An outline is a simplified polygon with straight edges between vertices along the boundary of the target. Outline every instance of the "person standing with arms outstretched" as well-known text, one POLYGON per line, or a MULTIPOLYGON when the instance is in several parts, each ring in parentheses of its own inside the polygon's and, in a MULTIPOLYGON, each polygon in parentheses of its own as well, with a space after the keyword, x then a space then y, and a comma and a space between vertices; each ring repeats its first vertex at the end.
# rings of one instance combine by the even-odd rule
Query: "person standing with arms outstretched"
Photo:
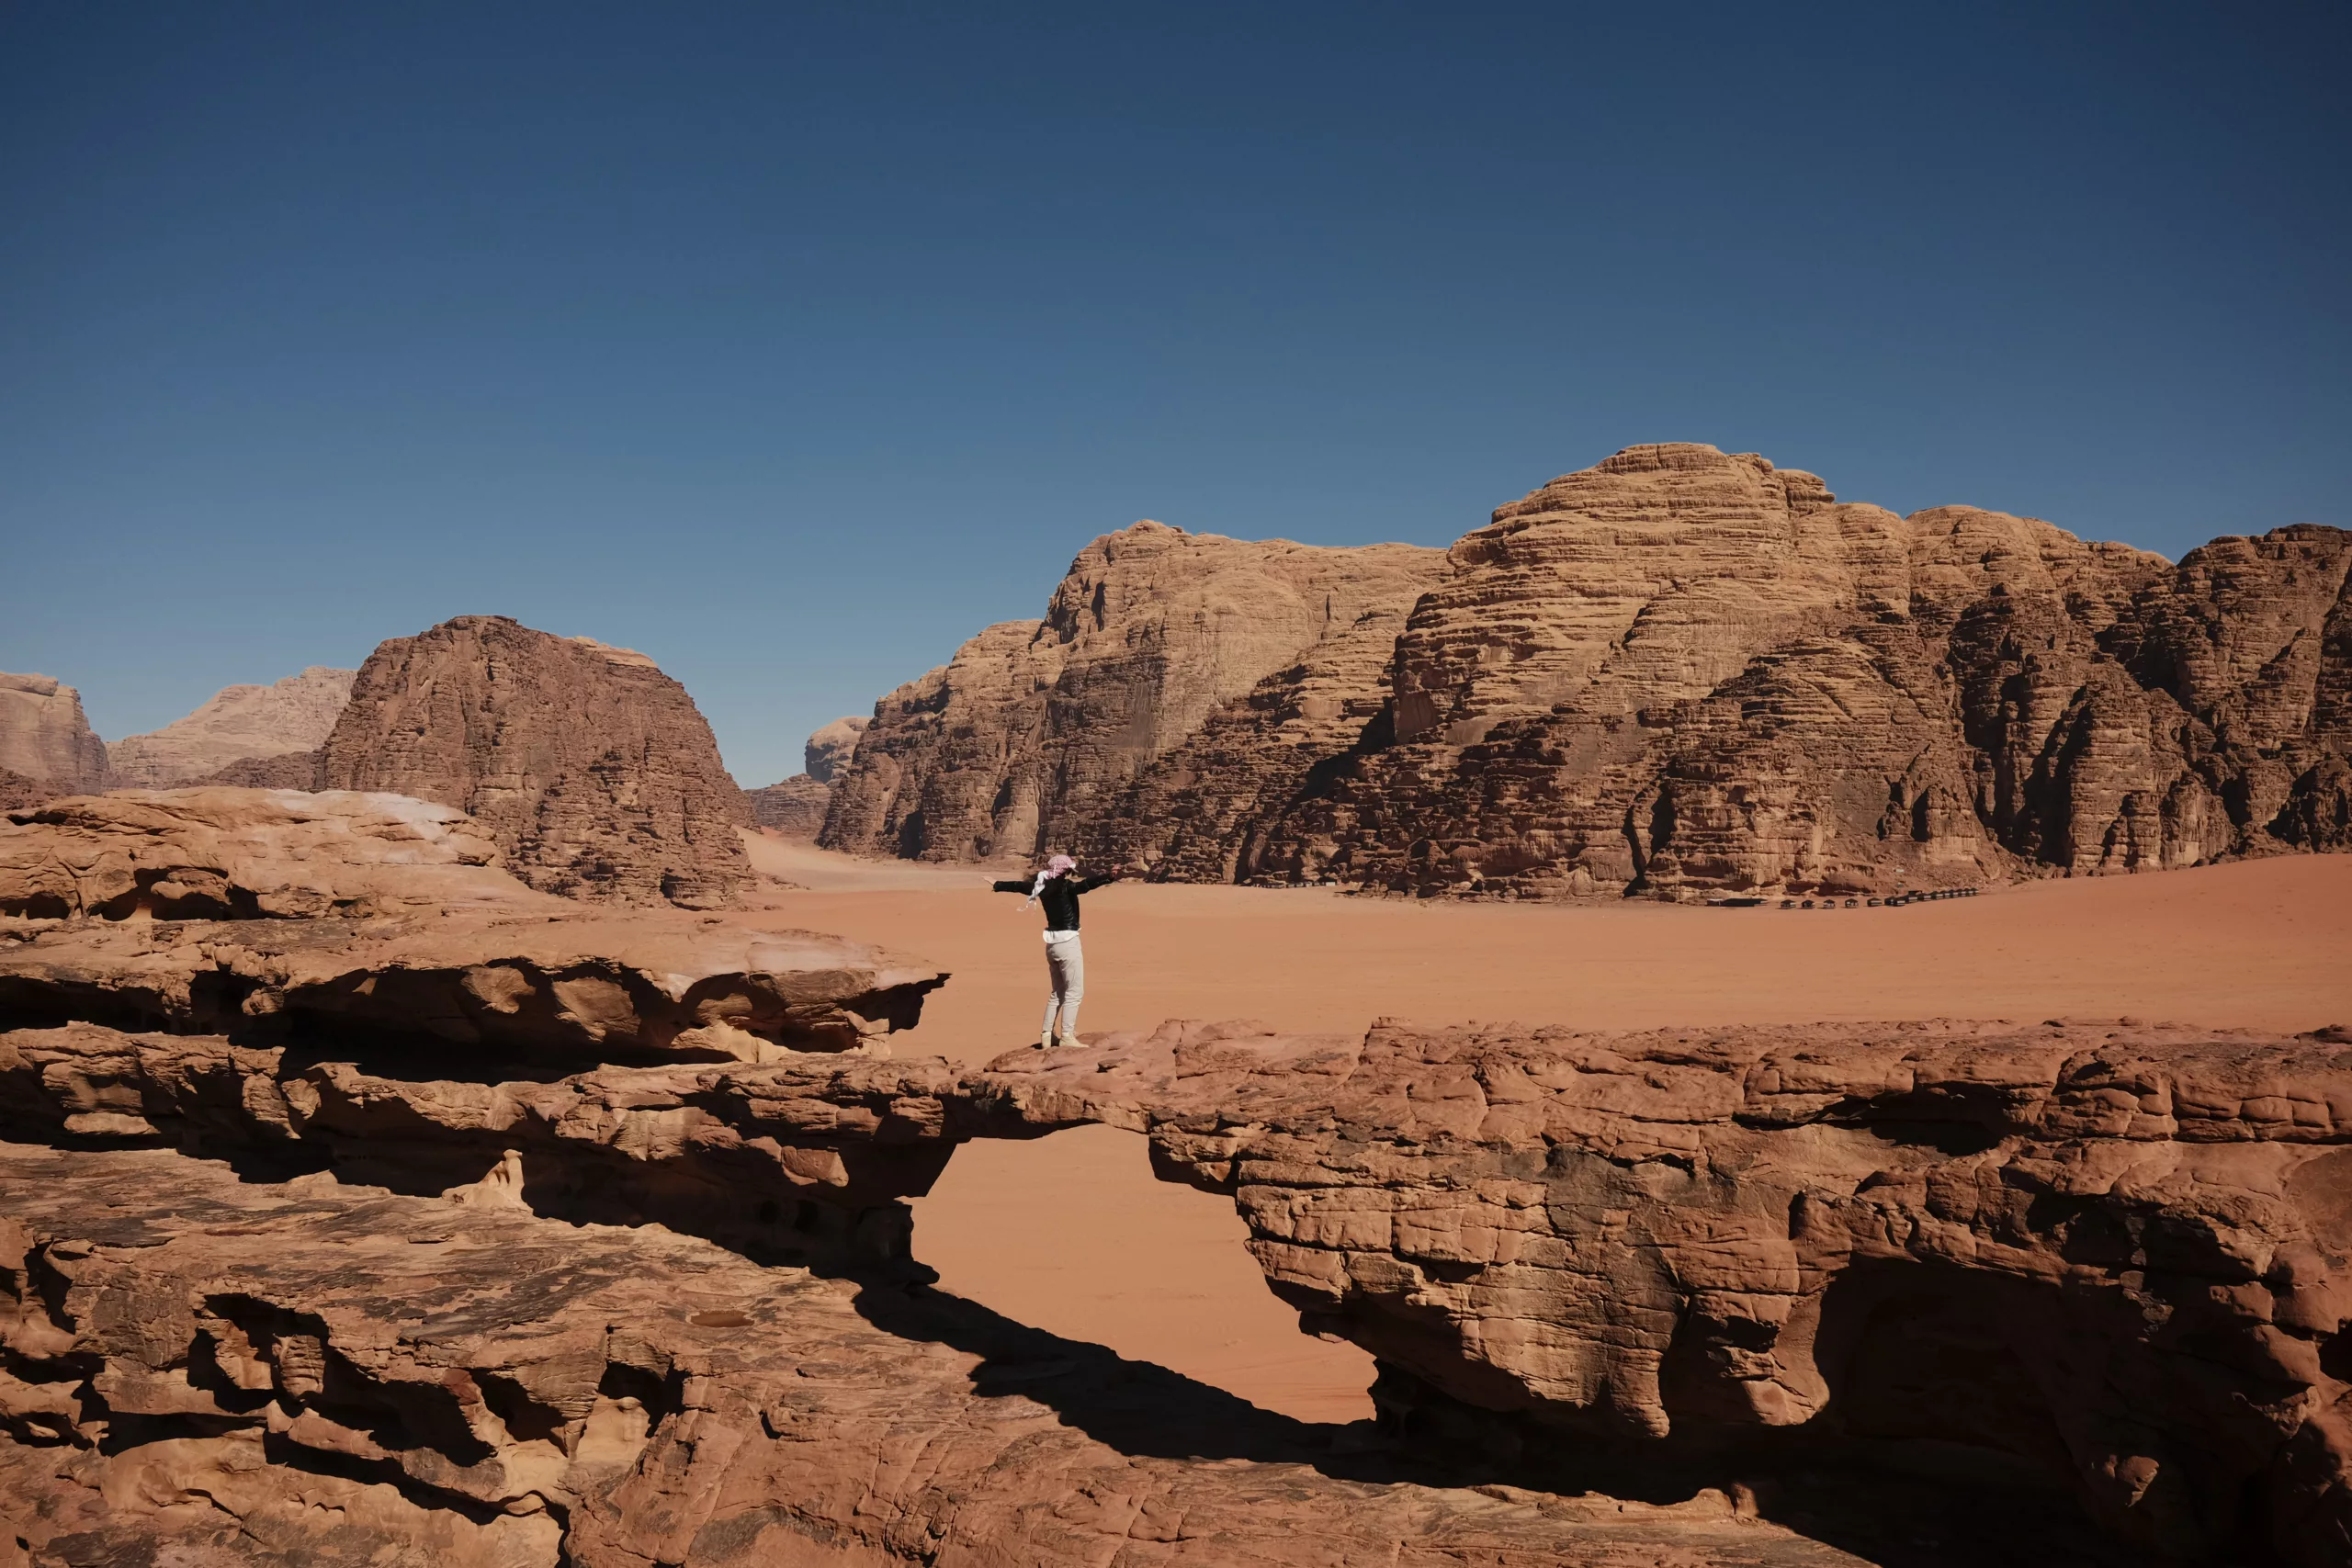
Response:
POLYGON ((1027 895, 1025 908, 1043 904, 1046 925, 1044 939, 1051 985, 1039 1043, 1041 1048, 1080 1045, 1075 1026, 1084 987, 1083 956, 1080 937, 1080 897, 1118 878, 1116 872, 1081 881, 1076 879, 1077 863, 1068 854, 1055 854, 1032 881, 996 881, 994 891, 1027 895))

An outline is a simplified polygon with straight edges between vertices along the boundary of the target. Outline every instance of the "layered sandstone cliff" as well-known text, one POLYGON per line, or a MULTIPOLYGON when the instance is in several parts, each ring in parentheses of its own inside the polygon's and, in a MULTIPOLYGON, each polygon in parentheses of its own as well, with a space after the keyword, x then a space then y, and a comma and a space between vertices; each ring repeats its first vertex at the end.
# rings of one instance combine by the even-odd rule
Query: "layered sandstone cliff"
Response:
POLYGON ((340 716, 356 671, 314 666, 268 685, 248 684, 224 688, 187 716, 158 730, 108 743, 107 757, 113 783, 119 786, 155 787, 213 778, 235 764, 254 764, 321 749, 340 716))
POLYGON ((87 724, 76 690, 45 675, 0 672, 0 768, 60 793, 79 793, 106 787, 107 777, 107 748, 87 724))
POLYGON ((1165 721, 1168 690, 1149 659, 1221 623, 1196 607, 1218 594, 1160 532, 1101 541, 1057 592, 1053 619, 989 628, 945 667, 891 695, 827 827, 836 846, 944 859, 1061 847, 1174 879, 1327 883, 1428 894, 1537 897, 1587 894, 1871 893, 2191 864, 2224 857, 2352 847, 2352 535, 2310 525, 2211 543, 2179 563, 2004 513, 1946 506, 1905 516, 1838 500, 1815 476, 1690 444, 1636 447, 1537 490, 1434 560, 1397 558, 1396 592, 1333 615, 1310 647, 1165 721), (1089 631, 1117 634, 1116 655, 1092 651, 1089 631))
MULTIPOLYGON (((1289 748, 1283 722, 1310 728, 1342 722, 1351 706, 1376 706, 1380 660, 1362 656, 1392 635, 1383 629, 1446 570, 1441 552, 1396 544, 1343 548, 1236 540, 1145 522, 1097 540, 1076 558, 1041 620, 992 626, 964 645, 951 662, 883 698, 839 785, 821 840, 829 848, 937 860, 1017 856, 1082 843, 1127 858, 1162 845, 1144 837, 1098 846, 1101 826, 1130 817, 1123 803, 1157 764, 1156 791, 1181 789, 1186 751, 1228 707, 1259 703, 1264 712, 1205 743, 1229 753, 1245 729, 1258 750, 1289 748)), ((1240 780, 1261 775, 1228 761, 1208 763, 1240 780)))
POLYGON ((686 692, 641 653, 532 630, 503 616, 465 616, 379 647, 362 668, 324 749, 320 780, 326 788, 408 794, 465 810, 490 830, 516 875, 545 891, 596 900, 717 908, 746 883, 751 874, 735 829, 751 819, 708 728, 686 692))
POLYGON ((754 825, 792 837, 814 839, 821 832, 837 784, 845 773, 870 719, 861 715, 834 719, 809 736, 804 749, 805 771, 771 785, 743 791, 754 825))
POLYGON ((2352 842, 2341 716, 2352 535, 2309 525, 2204 546, 2178 565, 2115 545, 2087 545, 2044 523, 1960 507, 1898 517, 1875 507, 1838 504, 1815 478, 1698 446, 1635 448, 1538 491, 1454 547, 1455 578, 1419 603, 1397 646, 1389 719, 1276 828, 1249 874, 1518 896, 1599 890, 1873 892, 2034 874, 2146 869, 2352 842))

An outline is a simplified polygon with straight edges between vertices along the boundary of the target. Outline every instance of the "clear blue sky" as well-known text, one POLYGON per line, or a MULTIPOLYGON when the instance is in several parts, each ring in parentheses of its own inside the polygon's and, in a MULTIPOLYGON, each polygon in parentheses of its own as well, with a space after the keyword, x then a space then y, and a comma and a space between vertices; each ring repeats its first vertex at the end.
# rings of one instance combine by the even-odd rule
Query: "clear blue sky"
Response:
POLYGON ((690 687, 746 784, 797 771, 801 736, 936 662, 986 622, 1033 615, 1084 541, 1140 516, 1246 536, 1447 543, 1528 489, 1639 440, 1697 439, 1821 472, 1840 495, 1898 508, 1973 502, 2165 551, 2300 520, 2343 524, 2352 412, 2352 8, 2342 4, 1826 6, 436 4, 0 3, 0 667, 70 680, 107 738, 167 723, 222 684, 361 660, 378 639, 477 611, 643 649, 690 687))

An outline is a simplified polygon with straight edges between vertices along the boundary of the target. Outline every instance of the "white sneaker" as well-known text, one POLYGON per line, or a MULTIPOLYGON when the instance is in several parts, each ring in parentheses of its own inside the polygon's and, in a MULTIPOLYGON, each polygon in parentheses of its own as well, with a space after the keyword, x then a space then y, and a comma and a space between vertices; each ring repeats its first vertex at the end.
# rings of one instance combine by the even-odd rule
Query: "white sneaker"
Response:
POLYGON ((1073 1033, 1065 1033, 1057 1037, 1053 1043, 1057 1046, 1067 1048, 1079 1048, 1083 1043, 1073 1033))

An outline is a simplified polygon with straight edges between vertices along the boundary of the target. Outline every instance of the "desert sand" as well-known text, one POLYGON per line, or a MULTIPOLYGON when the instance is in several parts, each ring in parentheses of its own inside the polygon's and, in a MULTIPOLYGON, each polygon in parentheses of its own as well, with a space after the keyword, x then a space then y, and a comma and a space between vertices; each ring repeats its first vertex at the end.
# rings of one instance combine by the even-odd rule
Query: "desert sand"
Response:
MULTIPOLYGON (((1532 906, 1359 898, 1325 891, 1130 884, 1099 890, 1086 901, 1089 983, 1081 1032, 1148 1027, 1170 1017, 1259 1019, 1282 1031, 1359 1032, 1379 1016, 1434 1023, 1473 1020, 1610 1028, 1939 1017, 2143 1019, 2300 1031, 2352 1021, 2352 856, 2295 856, 2155 874, 2036 882, 1959 900, 1883 910, 1717 909, 1637 902, 1532 906)), ((1024 1322, 1161 1364, 1302 1419, 1349 1420, 1369 1415, 1370 1359, 1359 1349, 1305 1337, 1242 1247, 1247 1233, 1226 1199, 1153 1180, 1140 1137, 1093 1127, 1028 1144, 981 1142, 960 1150, 931 1197, 917 1201, 915 1250, 948 1288, 1024 1322)), ((774 892, 751 923, 808 927, 923 954, 954 975, 894 1050, 974 1065, 1034 1039, 1043 998, 1036 915, 987 884, 1003 871, 863 861, 764 836, 748 836, 754 868, 798 887, 774 892)))

